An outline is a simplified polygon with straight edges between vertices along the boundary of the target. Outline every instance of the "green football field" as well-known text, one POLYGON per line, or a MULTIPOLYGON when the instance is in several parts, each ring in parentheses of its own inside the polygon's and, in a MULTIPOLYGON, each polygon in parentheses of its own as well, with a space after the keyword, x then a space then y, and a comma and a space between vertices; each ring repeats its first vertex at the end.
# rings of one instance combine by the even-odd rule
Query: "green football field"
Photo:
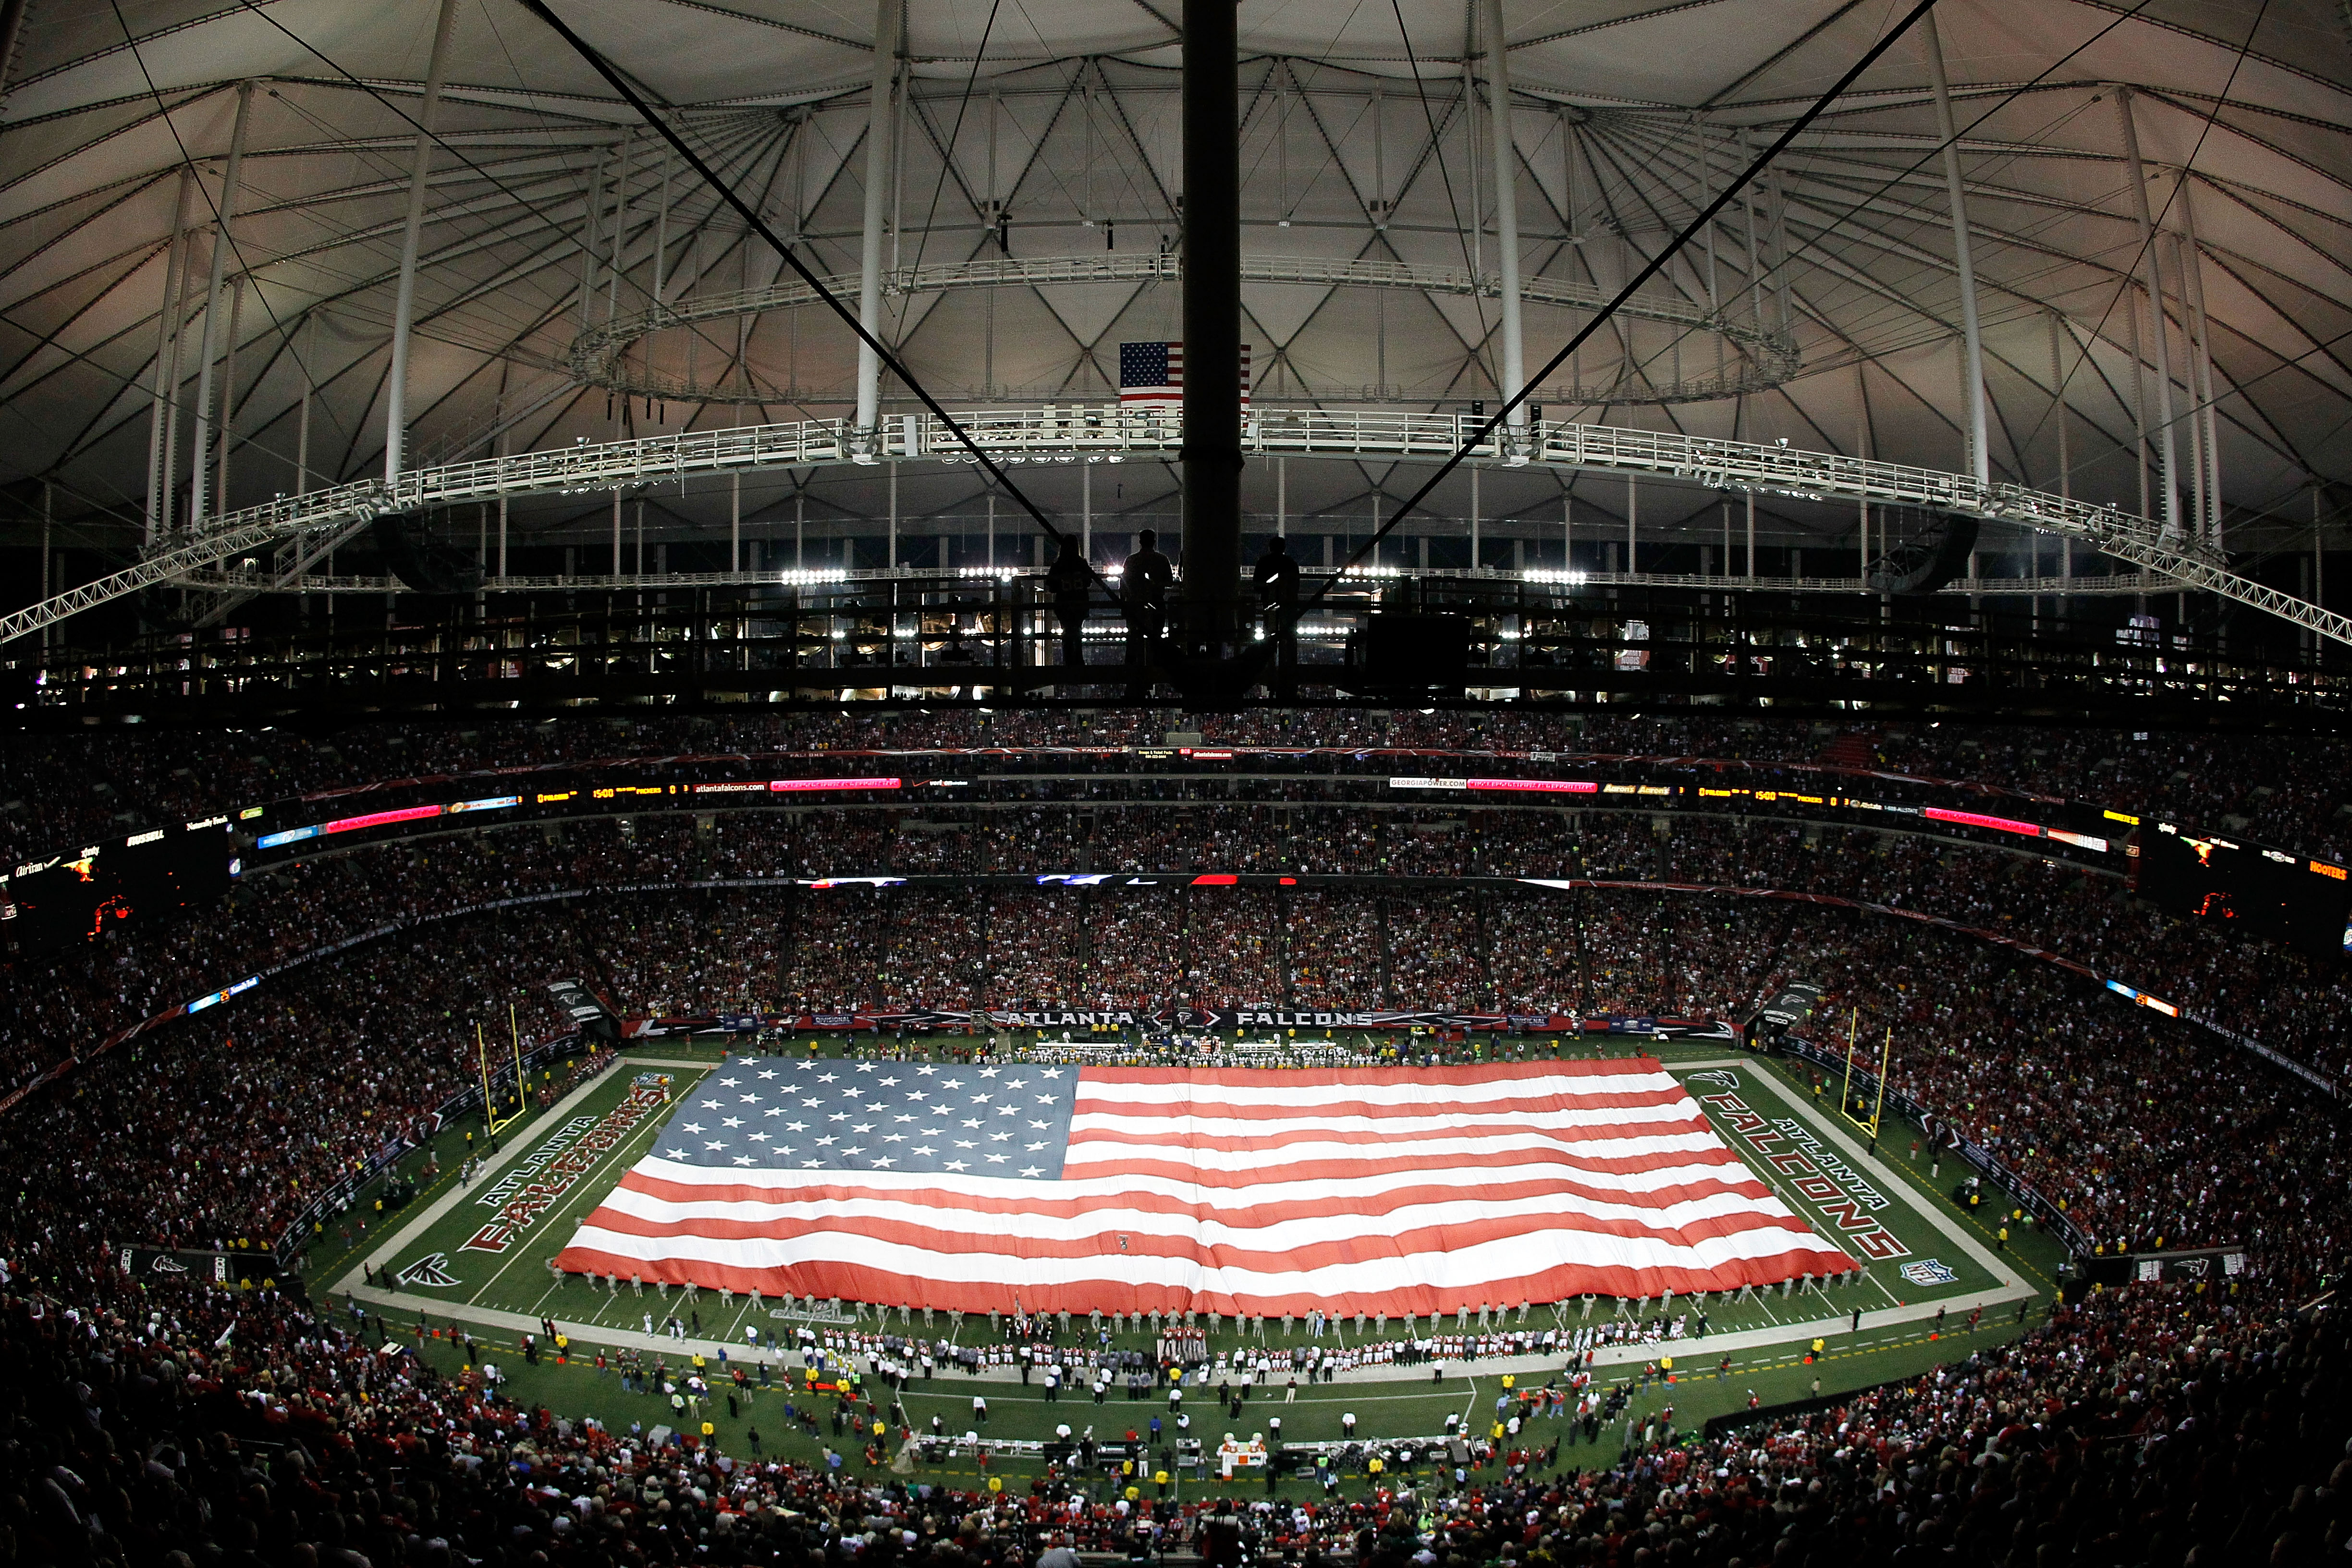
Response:
MULTIPOLYGON (((1710 1044, 1668 1044, 1657 1054, 1694 1094, 1727 1143, 1821 1235, 1841 1242, 1869 1271, 1816 1291, 1706 1302, 1707 1341, 1699 1340, 1690 1301, 1537 1307, 1528 1326, 1598 1327, 1622 1317, 1684 1320, 1685 1338, 1632 1351, 1622 1365, 1604 1351, 1596 1377, 1633 1381, 1637 1418, 1671 1407, 1678 1428, 1759 1399, 1767 1404, 1888 1380, 1966 1354, 1970 1344, 2017 1331, 2018 1310, 2044 1302, 2062 1251, 2043 1236, 2016 1225, 2006 1250, 1995 1242, 1996 1212, 1959 1208, 1947 1192, 1961 1173, 1910 1152, 1917 1130, 1889 1125, 1874 1159, 1866 1132, 1837 1116, 1835 1083, 1817 1100, 1810 1074, 1710 1044), (1643 1385, 1642 1365, 1663 1352, 1677 1357, 1674 1385, 1643 1385), (1937 1327, 1937 1304, 1990 1300, 1982 1323, 1972 1334, 1964 1305, 1937 1327)), ((428 1152, 443 1168, 403 1211, 379 1216, 366 1199, 317 1240, 304 1272, 342 1308, 354 1287, 371 1312, 446 1370, 457 1368, 464 1332, 508 1373, 516 1397, 648 1428, 670 1418, 666 1404, 583 1363, 525 1365, 514 1350, 521 1332, 551 1317, 587 1358, 604 1330, 640 1335, 675 1312, 693 1339, 756 1368, 744 1329, 756 1326, 763 1342, 806 1321, 766 1302, 623 1289, 618 1296, 549 1268, 576 1226, 650 1146, 673 1106, 723 1060, 718 1048, 657 1041, 631 1049, 619 1066, 560 1106, 503 1129, 495 1152, 474 1125, 485 1168, 467 1184, 457 1178, 469 1143, 459 1128, 409 1163, 421 1171, 428 1152), (381 1289, 359 1288, 362 1261, 379 1264, 381 1289)), ((1240 1424, 1250 1431, 1278 1412, 1288 1440, 1335 1439, 1350 1411, 1360 1436, 1433 1436, 1451 1413, 1476 1418, 1499 1389, 1474 1363, 1433 1385, 1412 1376, 1306 1386, 1280 1411, 1281 1390, 1258 1390, 1240 1424)), ((908 1389, 903 1415, 920 1429, 937 1414, 950 1432, 971 1426, 973 1392, 987 1395, 990 1436, 1047 1437, 1059 1422, 1113 1439, 1166 1408, 1114 1393, 1100 1409, 1080 1393, 1048 1405, 1041 1388, 948 1374, 908 1389)), ((811 1436, 788 1420, 785 1366, 774 1362, 770 1390, 704 1411, 730 1451, 746 1451, 756 1428, 765 1449, 814 1459, 827 1443, 862 1464, 856 1447, 824 1423, 811 1436)), ((959 1331, 942 1312, 928 1332, 972 1342, 992 1338, 985 1318, 968 1316, 959 1331)), ((1590 1464, 1614 1453, 1622 1428, 1602 1430, 1599 1447, 1567 1446, 1559 1462, 1590 1464)), ((1236 1424, 1196 1394, 1194 1435, 1211 1440, 1236 1424)), ((664 1340, 675 1366, 695 1347, 664 1340)), ((966 1458, 936 1473, 978 1475, 966 1458)), ((1116 1342, 1148 1350, 1148 1332, 1116 1342)), ((1239 1344, 1230 1329, 1211 1344, 1239 1344)))

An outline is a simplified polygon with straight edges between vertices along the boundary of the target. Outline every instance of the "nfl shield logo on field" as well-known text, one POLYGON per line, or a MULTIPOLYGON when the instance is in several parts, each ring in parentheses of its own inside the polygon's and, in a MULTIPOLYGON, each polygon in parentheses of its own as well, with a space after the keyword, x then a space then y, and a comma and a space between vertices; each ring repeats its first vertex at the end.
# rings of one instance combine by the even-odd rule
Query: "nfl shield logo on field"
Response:
POLYGON ((1957 1282, 1957 1271, 1935 1258, 1927 1258, 1906 1263, 1898 1269, 1901 1277, 1912 1284, 1922 1287, 1947 1285, 1957 1282))

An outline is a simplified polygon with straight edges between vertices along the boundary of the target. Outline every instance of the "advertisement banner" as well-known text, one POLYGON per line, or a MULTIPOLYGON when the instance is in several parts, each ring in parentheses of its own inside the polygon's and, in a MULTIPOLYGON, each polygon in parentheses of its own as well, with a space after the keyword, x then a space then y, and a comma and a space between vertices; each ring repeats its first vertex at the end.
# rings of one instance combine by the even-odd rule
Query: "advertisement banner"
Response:
POLYGON ((568 978, 551 983, 546 986, 556 1005, 567 1016, 573 1026, 591 1038, 612 1039, 618 1036, 618 1018, 610 1005, 581 981, 568 978))
POLYGON ((2246 1274, 2248 1259, 2243 1248, 2212 1248, 2133 1254, 2130 1278, 2137 1282, 2192 1283, 2214 1283, 2235 1279, 2246 1274))
POLYGON ((1145 1029, 1156 1032, 1301 1030, 1501 1032, 1515 1030, 1530 1034, 1607 1033, 1664 1038, 1733 1039, 1730 1025, 1716 1020, 1609 1015, 1580 1018, 1565 1013, 1509 1014, 1473 1011, 1357 1008, 1310 1009, 1251 1006, 1230 1007, 1125 1008, 1005 1010, 941 1009, 850 1009, 797 1014, 667 1016, 627 1019, 624 1031, 629 1039, 654 1038, 701 1033, 751 1033, 764 1029, 839 1032, 1145 1029))
POLYGON ((275 1257, 268 1251, 232 1252, 204 1249, 164 1249, 125 1245, 117 1248, 118 1264, 124 1274, 145 1283, 201 1283, 229 1289, 257 1288, 267 1281, 275 1284, 282 1273, 275 1257))
POLYGON ((2138 1253, 2114 1253, 2075 1259, 2086 1281, 2112 1288, 2130 1283, 2227 1284, 2248 1273, 2248 1255, 2242 1247, 2138 1253))

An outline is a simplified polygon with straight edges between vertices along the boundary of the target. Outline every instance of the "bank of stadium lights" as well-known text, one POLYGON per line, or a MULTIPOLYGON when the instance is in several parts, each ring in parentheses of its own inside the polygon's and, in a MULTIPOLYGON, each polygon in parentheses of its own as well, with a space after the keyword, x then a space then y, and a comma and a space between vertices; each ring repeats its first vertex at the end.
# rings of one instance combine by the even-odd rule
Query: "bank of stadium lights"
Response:
MULTIPOLYGON (((992 455, 998 463, 1009 466, 1033 462, 1040 464, 1077 462, 1118 464, 1125 462, 1125 455, 1120 453, 1031 455, 1009 452, 997 452, 992 455)), ((937 459, 943 464, 950 465, 979 462, 975 456, 942 454, 937 459)))
POLYGON ((1588 581, 1589 574, 1581 570, 1527 569, 1520 573, 1521 580, 1531 584, 1580 586, 1588 581))
POLYGON ((838 570, 790 569, 774 574, 774 582, 780 586, 809 586, 846 584, 852 580, 846 572, 838 570))

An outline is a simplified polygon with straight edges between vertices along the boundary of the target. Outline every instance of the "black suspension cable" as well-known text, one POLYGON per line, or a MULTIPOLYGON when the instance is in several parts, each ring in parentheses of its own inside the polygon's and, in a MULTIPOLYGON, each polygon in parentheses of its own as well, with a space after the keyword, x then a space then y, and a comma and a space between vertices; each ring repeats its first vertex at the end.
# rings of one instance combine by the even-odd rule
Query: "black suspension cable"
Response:
MULTIPOLYGON (((1527 402, 1531 393, 1602 326, 1762 172, 1934 5, 1937 0, 1920 0, 1895 26, 1884 34, 1832 87, 1812 103, 1719 195, 1621 288, 1615 296, 1469 436, 1396 512, 1342 563, 1342 574, 1370 553, 1489 437, 1505 423, 1510 413, 1527 402)), ((1300 614, 1323 601, 1340 579, 1336 573, 1300 608, 1300 614)))
POLYGON ((954 121, 951 125, 942 153, 941 166, 929 205, 910 272, 919 272, 937 218, 940 203, 960 139, 964 120, 977 83, 977 79, 1003 0, 993 0, 977 47, 954 121))
MULTIPOLYGON (((615 90, 761 237, 773 248, 816 295, 956 438, 990 477, 1025 510, 1058 548, 1066 535, 1005 472, 898 359, 824 283, 770 226, 762 216, 739 195, 602 55, 582 38, 542 0, 520 0, 523 6, 547 25, 615 90)), ((1088 562, 1088 573, 1108 591, 1108 584, 1088 562)))

